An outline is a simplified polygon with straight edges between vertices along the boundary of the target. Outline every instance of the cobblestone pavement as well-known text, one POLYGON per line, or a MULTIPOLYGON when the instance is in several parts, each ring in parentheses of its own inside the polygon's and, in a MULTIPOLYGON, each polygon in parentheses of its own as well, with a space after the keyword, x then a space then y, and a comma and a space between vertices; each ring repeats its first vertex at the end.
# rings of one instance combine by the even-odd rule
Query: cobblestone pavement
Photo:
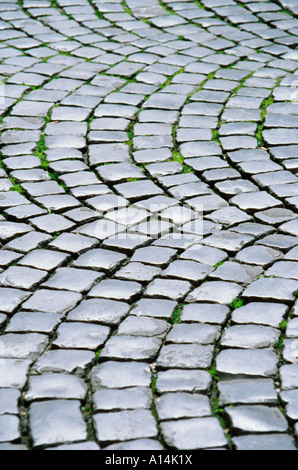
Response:
POLYGON ((298 129, 298 1, 166 0, 3 0, 0 5, 1 148, 0 173, 0 328, 0 449, 249 449, 296 450, 298 434, 298 129))

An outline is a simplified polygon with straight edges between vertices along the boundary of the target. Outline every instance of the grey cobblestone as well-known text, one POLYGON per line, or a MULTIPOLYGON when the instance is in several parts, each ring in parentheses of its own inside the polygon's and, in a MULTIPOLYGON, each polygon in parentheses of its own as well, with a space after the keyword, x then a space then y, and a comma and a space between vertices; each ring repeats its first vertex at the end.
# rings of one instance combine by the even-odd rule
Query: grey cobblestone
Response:
POLYGON ((0 146, 0 450, 188 450, 201 449, 250 450, 298 450, 297 300, 298 286, 297 268, 298 148, 297 126, 298 10, 295 0, 272 2, 146 0, 141 6, 136 0, 114 1, 68 0, 46 1, 12 0, 0 4, 0 146))

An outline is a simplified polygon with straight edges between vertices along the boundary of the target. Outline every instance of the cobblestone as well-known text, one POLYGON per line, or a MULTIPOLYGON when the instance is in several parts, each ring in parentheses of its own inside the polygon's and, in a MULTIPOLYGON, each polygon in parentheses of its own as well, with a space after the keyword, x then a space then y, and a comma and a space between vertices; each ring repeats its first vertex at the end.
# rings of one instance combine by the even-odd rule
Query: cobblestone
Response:
POLYGON ((0 450, 190 450, 199 449, 252 450, 298 450, 297 302, 298 284, 297 268, 298 148, 297 125, 298 22, 296 1, 263 2, 167 0, 125 1, 62 0, 50 1, 9 0, 0 5, 0 148, 0 450))

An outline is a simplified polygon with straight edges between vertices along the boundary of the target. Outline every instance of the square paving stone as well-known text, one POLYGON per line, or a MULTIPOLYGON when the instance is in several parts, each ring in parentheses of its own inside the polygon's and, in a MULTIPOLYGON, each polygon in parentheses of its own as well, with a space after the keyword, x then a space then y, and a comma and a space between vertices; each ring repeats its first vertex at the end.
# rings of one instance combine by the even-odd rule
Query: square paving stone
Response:
POLYGON ((160 421, 175 419, 211 416, 211 410, 208 397, 198 394, 194 394, 182 392, 177 392, 175 393, 168 393, 157 398, 155 402, 158 415, 160 421))
POLYGON ((123 143, 112 143, 114 144, 106 143, 100 144, 89 145, 89 162, 91 167, 102 164, 107 163, 117 163, 125 162, 129 160, 129 149, 127 145, 123 143))
POLYGON ((135 202, 135 207, 139 207, 139 208, 148 210, 150 212, 154 215, 155 215, 162 212, 171 207, 177 205, 177 203, 176 199, 172 198, 162 195, 158 196, 148 198, 150 199, 145 199, 136 203, 135 202))
POLYGON ((273 408, 262 405, 252 405, 248 406, 244 405, 232 408, 226 408, 226 412, 230 419, 233 430, 240 430, 243 432, 286 432, 288 429, 288 424, 286 419, 277 407, 273 407, 273 408))
POLYGON ((13 441, 11 442, 16 441, 20 439, 19 423, 19 419, 15 416, 11 415, 1 415, 0 418, 0 442, 13 441))
POLYGON ((50 372, 58 373, 63 372, 76 375, 80 377, 83 377, 86 371, 87 367, 91 364, 95 357, 95 353, 93 351, 70 349, 59 349, 47 351, 38 359, 34 365, 34 374, 38 374, 38 375, 50 372))
POLYGON ((80 402, 75 400, 53 400, 47 401, 33 403, 30 407, 29 413, 30 415, 30 423, 34 447, 67 442, 81 441, 87 439, 87 434, 86 425, 80 410, 80 402))
POLYGON ((270 208, 281 206, 281 202, 269 194, 265 191, 258 192, 241 194, 233 197, 230 202, 238 207, 242 210, 247 211, 260 210, 264 210, 270 208))
POLYGON ((256 325, 238 325, 227 328, 224 332, 221 341, 222 346, 226 347, 247 349, 268 348, 274 345, 278 341, 280 334, 279 330, 272 328, 268 326, 256 325))
POLYGON ((235 196, 242 193, 250 193, 256 191, 258 191, 258 187, 249 181, 245 180, 236 179, 234 180, 229 180, 229 179, 224 181, 220 181, 215 184, 215 187, 218 189, 220 193, 229 196, 227 197, 234 196, 235 196))
POLYGON ((180 257, 182 259, 188 259, 203 263, 210 266, 214 266, 218 263, 223 261, 228 257, 227 253, 220 249, 207 246, 199 245, 198 244, 192 246, 181 254, 180 257))
POLYGON ((298 281, 279 278, 270 278, 260 279, 253 282, 242 294, 245 299, 249 300, 255 300, 264 299, 268 301, 273 300, 281 302, 292 302, 295 298, 294 293, 297 292, 298 286, 298 281))
POLYGON ((0 409, 0 415, 13 414, 18 414, 18 401, 20 397, 20 393, 18 389, 14 389, 2 388, 4 389, 0 389, 0 396, 1 400, 0 409))
POLYGON ((124 208, 128 205, 128 201, 121 197, 114 194, 106 194, 104 195, 100 195, 86 200, 87 204, 91 206, 97 213, 97 215, 101 215, 107 212, 118 210, 124 208))
POLYGON ((297 219, 295 220, 293 220, 282 225, 281 224, 280 230, 285 233, 295 236, 297 236, 298 234, 298 224, 297 219))
POLYGON ((211 377, 209 373, 205 371, 190 369, 192 370, 174 369, 170 369, 165 371, 159 371, 157 375, 156 388, 157 392, 160 394, 172 392, 192 392, 190 393, 204 392, 208 391, 211 385, 211 377))
POLYGON ((71 349, 86 349, 95 350, 102 346, 107 339, 110 333, 110 328, 104 326, 84 323, 76 322, 67 322, 60 325, 57 331, 57 337, 52 344, 60 348, 71 349))
POLYGON ((158 433, 155 420, 150 410, 128 410, 124 411, 105 413, 99 413, 94 416, 94 420, 97 438, 101 445, 107 444, 114 441, 126 441, 130 439, 152 438, 157 437, 157 433, 158 433))
POLYGON ((39 284, 43 280, 47 277, 48 273, 44 271, 37 269, 30 268, 18 266, 11 266, 0 275, 0 286, 21 288, 22 289, 31 289, 39 284))
POLYGON ((193 158, 185 157, 185 164, 189 166, 196 172, 201 173, 206 170, 228 168, 228 165, 226 161, 216 155, 220 155, 220 151, 218 149, 217 152, 210 156, 203 156, 205 155, 202 151, 202 155, 192 155, 193 158))
POLYGON ((286 337, 289 338, 294 337, 292 338, 298 337, 297 330, 298 318, 292 318, 288 323, 286 331, 286 337))
POLYGON ((221 325, 225 323, 229 313, 229 308, 223 305, 198 303, 192 303, 190 304, 184 305, 181 314, 180 321, 187 323, 204 323, 217 324, 221 325))
POLYGON ((68 230, 74 228, 75 224, 61 215, 53 214, 44 215, 39 217, 35 217, 35 218, 31 220, 32 226, 33 225, 38 229, 47 233, 52 234, 59 232, 68 230))
POLYGON ((25 359, 29 359, 36 360, 44 351, 48 344, 48 337, 45 335, 37 333, 30 333, 20 334, 9 333, 2 335, 1 340, 2 349, 0 352, 0 357, 5 358, 25 359))
POLYGON ((119 163, 98 167, 97 171, 101 179, 105 182, 115 183, 120 182, 129 178, 139 178, 143 179, 144 175, 140 169, 134 165, 130 163, 124 162, 126 163, 119 163))
POLYGON ((128 362, 130 361, 120 362, 110 360, 94 367, 90 373, 91 384, 93 390, 110 389, 125 389, 131 387, 150 387, 151 381, 151 372, 149 364, 138 362, 128 362))
POLYGON ((90 322, 97 323, 105 325, 118 325, 121 321, 127 314, 130 308, 130 306, 126 303, 114 300, 106 299, 96 299, 84 300, 74 309, 68 314, 67 319, 71 321, 90 322))
POLYGON ((220 304, 227 305, 231 304, 234 299, 239 295, 242 290, 240 286, 235 283, 230 282, 218 281, 210 281, 202 284, 202 285, 191 292, 186 299, 187 302, 207 302, 216 303, 220 304))
POLYGON ((11 313, 24 301, 31 295, 27 292, 23 290, 3 287, 0 288, 1 304, 1 311, 7 313, 11 313))
POLYGON ((163 271, 162 275, 165 277, 176 278, 180 278, 192 282, 196 282, 205 279, 207 276, 213 269, 211 266, 206 265, 189 260, 177 260, 172 262, 167 269, 163 271))
POLYGON ((214 279, 218 279, 224 281, 230 281, 239 283, 246 284, 250 282, 255 278, 262 273, 263 269, 259 267, 255 267, 230 261, 226 261, 223 265, 220 266, 214 271, 210 274, 210 278, 214 279))
POLYGON ((288 390, 297 389, 298 379, 298 365, 296 364, 286 364, 281 366, 280 371, 281 384, 282 390, 288 390))
POLYGON ((150 409, 152 402, 152 393, 149 387, 132 387, 125 389, 106 389, 98 390, 93 396, 93 405, 95 411, 114 411, 134 409, 150 409))
POLYGON ((80 207, 72 209, 64 213, 65 216, 70 219, 76 223, 90 222, 90 221, 95 219, 98 215, 96 212, 91 209, 87 208, 89 207, 80 206, 80 207))
POLYGON ((25 400, 28 402, 44 399, 69 399, 84 400, 87 393, 87 388, 83 380, 77 377, 68 374, 58 373, 50 373, 46 374, 31 376, 29 382, 29 388, 25 395, 25 400))
POLYGON ((221 405, 236 404, 278 404, 278 398, 277 393, 274 387, 274 381, 271 379, 239 379, 237 380, 222 381, 218 383, 219 393, 219 401, 221 405))
POLYGON ((5 245, 6 248, 26 253, 32 250, 42 246, 51 240, 51 236, 35 231, 33 231, 14 239, 5 245))
POLYGON ((161 432, 164 439, 168 446, 175 449, 185 450, 192 449, 205 449, 226 446, 227 442, 222 428, 216 418, 210 417, 206 417, 202 418, 197 418, 168 421, 161 424, 161 432))
POLYGON ((297 450, 293 439, 288 434, 284 434, 280 433, 275 434, 250 434, 242 436, 234 437, 233 442, 237 450, 249 451, 252 450, 268 451, 277 450, 284 451, 297 450))
POLYGON ((250 246, 242 250, 237 254, 235 259, 241 262, 256 265, 263 266, 265 267, 273 262, 278 259, 282 257, 282 252, 263 246, 250 246))
POLYGON ((32 360, 24 359, 12 359, 8 358, 4 360, 6 361, 1 361, 0 366, 0 387, 7 388, 15 388, 22 389, 27 381, 27 374, 32 360))
POLYGON ((133 182, 122 183, 115 186, 116 191, 122 196, 132 202, 140 200, 147 196, 151 196, 162 195, 163 191, 156 185, 151 181, 135 181, 133 182))
POLYGON ((13 110, 12 115, 16 116, 43 117, 45 118, 49 110, 53 105, 55 103, 41 102, 37 102, 23 100, 16 105, 15 105, 13 110))
POLYGON ((40 204, 48 210, 53 211, 57 211, 57 212, 68 209, 80 206, 80 202, 73 197, 74 196, 66 195, 60 195, 56 196, 54 195, 52 196, 47 196, 36 198, 36 204, 40 204))
POLYGON ((268 269, 265 273, 267 276, 275 276, 281 278, 291 279, 298 280, 298 264, 297 262, 285 261, 279 261, 281 262, 276 262, 272 267, 268 269))
POLYGON ((223 225, 228 225, 228 226, 237 224, 251 220, 251 217, 249 216, 244 212, 234 207, 225 207, 227 208, 220 209, 216 211, 209 215, 209 218, 215 222, 216 222, 223 225))
POLYGON ((277 372, 277 365, 278 359, 272 350, 250 349, 245 350, 239 349, 226 349, 221 351, 217 357, 216 366, 220 378, 242 378, 251 376, 268 378, 269 377, 274 377, 277 372))
POLYGON ((169 298, 175 300, 179 300, 183 298, 189 291, 191 289, 191 285, 188 281, 172 280, 156 278, 148 285, 144 294, 150 297, 165 298, 169 298))
POLYGON ((289 363, 296 364, 298 363, 298 342, 296 338, 294 339, 290 338, 292 339, 285 339, 283 343, 283 351, 282 356, 285 361, 289 363))
POLYGON ((84 235, 88 237, 95 238, 102 241, 112 236, 116 236, 117 234, 122 233, 124 238, 126 235, 126 229, 125 225, 119 224, 104 218, 98 220, 84 225, 74 230, 74 232, 84 235))
POLYGON ((180 200, 183 200, 189 197, 199 196, 212 193, 211 192, 211 191, 205 183, 199 182, 192 182, 194 183, 183 184, 175 186, 172 186, 170 190, 169 188, 169 193, 174 197, 180 200))
POLYGON ((135 336, 144 336, 149 337, 153 336, 164 337, 170 329, 170 326, 168 322, 154 318, 139 316, 129 315, 121 324, 118 330, 118 335, 135 336))
POLYGON ((142 298, 134 305, 130 312, 131 316, 132 315, 143 317, 149 317, 160 318, 169 320, 172 316, 175 309, 178 304, 177 302, 172 300, 158 299, 150 299, 142 298))
POLYGON ((130 263, 119 270, 116 274, 116 278, 127 280, 136 280, 139 282, 145 282, 150 281, 161 273, 161 269, 157 267, 141 264, 143 263, 130 263))
POLYGON ((23 308, 26 310, 41 312, 56 313, 64 314, 75 307, 79 302, 83 298, 81 294, 74 292, 69 292, 65 291, 61 292, 44 289, 41 289, 33 294, 30 299, 23 304, 23 308))
POLYGON ((250 235, 244 233, 244 234, 237 233, 233 231, 225 231, 223 230, 213 234, 205 239, 203 243, 206 245, 225 250, 233 254, 239 251, 240 249, 253 241, 253 237, 250 235))
POLYGON ((294 246, 297 245, 297 237, 294 237, 286 235, 278 234, 279 233, 275 234, 269 235, 256 242, 256 244, 260 244, 268 246, 274 249, 287 250, 288 250, 294 246))
POLYGON ((92 297, 100 297, 113 299, 118 300, 124 300, 128 301, 131 300, 141 292, 142 286, 141 284, 133 281, 125 281, 113 279, 108 279, 102 281, 92 288, 88 295, 92 297))
POLYGON ((297 261, 298 259, 298 247, 296 247, 287 252, 283 259, 286 260, 290 260, 297 261))
POLYGON ((63 188, 55 181, 50 181, 34 182, 22 183, 22 187, 29 193, 31 197, 36 197, 48 195, 59 194, 64 194, 65 192, 63 188))
POLYGON ((156 266, 163 267, 167 264, 174 258, 176 254, 175 250, 168 248, 164 248, 151 246, 149 247, 141 248, 137 249, 131 259, 132 262, 141 262, 147 264, 151 264, 156 266))
POLYGON ((98 244, 98 240, 81 235, 77 234, 67 233, 63 233, 48 245, 51 248, 56 249, 64 251, 71 253, 79 254, 89 249, 94 247, 98 244))
POLYGON ((39 250, 34 250, 29 253, 18 262, 18 265, 27 266, 34 268, 41 269, 48 271, 53 270, 64 262, 69 258, 68 254, 45 249, 37 249, 39 250))
POLYGON ((166 343, 171 344, 188 344, 197 343, 205 345, 214 343, 219 338, 220 332, 219 327, 213 325, 203 324, 188 324, 182 323, 180 324, 175 324, 167 336, 166 343))
POLYGON ((10 320, 5 330, 7 332, 26 332, 51 333, 60 321, 61 317, 59 314, 52 313, 38 312, 23 312, 21 311, 14 314, 10 320))
POLYGON ((91 288, 103 275, 102 273, 94 272, 90 270, 72 268, 66 267, 68 268, 58 268, 53 276, 46 282, 42 284, 43 287, 47 287, 55 289, 66 290, 77 292, 88 292, 91 288))
POLYGON ((25 204, 27 205, 17 206, 10 209, 5 209, 5 213, 21 221, 21 220, 25 220, 36 215, 39 215, 46 214, 46 210, 38 207, 38 206, 34 204, 29 204, 31 205, 25 204))
POLYGON ((90 111, 88 108, 84 108, 67 106, 58 106, 60 107, 53 108, 53 110, 51 114, 51 117, 52 121, 85 121, 88 117, 90 113, 90 111))
MULTIPOLYGON (((0 240, 3 242, 7 242, 12 239, 20 235, 25 234, 26 234, 33 231, 32 226, 31 228, 28 224, 5 221, 0 221, 0 240)), ((32 234, 30 234, 31 236, 32 238, 32 234)))
POLYGON ((161 346, 161 339, 154 337, 153 338, 141 336, 129 336, 120 335, 116 336, 112 336, 105 345, 100 355, 100 358, 118 360, 116 359, 125 360, 135 360, 140 361, 144 360, 146 361, 153 360, 157 354, 161 346))
POLYGON ((99 182, 98 178, 96 176, 93 172, 87 171, 78 171, 76 172, 63 174, 59 176, 59 179, 65 184, 67 188, 71 188, 79 186, 85 186, 89 185, 98 184, 99 182))
POLYGON ((211 365, 213 354, 213 346, 204 346, 197 344, 170 344, 162 347, 158 358, 156 363, 158 368, 165 369, 169 368, 192 369, 203 369, 208 367, 211 365))
POLYGON ((255 237, 260 238, 260 237, 274 232, 274 228, 269 225, 265 225, 253 222, 249 222, 245 223, 241 223, 235 227, 231 228, 231 231, 235 231, 235 232, 244 234, 248 234, 255 237))
POLYGON ((278 328, 280 323, 282 322, 288 310, 288 306, 280 303, 258 302, 251 302, 246 305, 238 309, 234 310, 232 317, 232 322, 239 324, 255 324, 266 325, 278 328))

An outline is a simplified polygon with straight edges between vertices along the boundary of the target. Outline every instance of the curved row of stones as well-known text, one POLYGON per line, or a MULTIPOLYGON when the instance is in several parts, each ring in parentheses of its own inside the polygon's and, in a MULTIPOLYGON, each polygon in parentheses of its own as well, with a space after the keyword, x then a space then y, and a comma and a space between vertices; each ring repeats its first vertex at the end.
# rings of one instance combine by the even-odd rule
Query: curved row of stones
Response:
POLYGON ((139 1, 37 0, 11 1, 0 5, 0 72, 3 82, 0 187, 0 260, 1 330, 0 353, 0 448, 5 449, 276 449, 296 449, 298 411, 297 326, 298 256, 297 243, 297 179, 298 159, 296 86, 298 29, 297 4, 293 0, 278 2, 237 2, 233 0, 177 1, 139 1))

